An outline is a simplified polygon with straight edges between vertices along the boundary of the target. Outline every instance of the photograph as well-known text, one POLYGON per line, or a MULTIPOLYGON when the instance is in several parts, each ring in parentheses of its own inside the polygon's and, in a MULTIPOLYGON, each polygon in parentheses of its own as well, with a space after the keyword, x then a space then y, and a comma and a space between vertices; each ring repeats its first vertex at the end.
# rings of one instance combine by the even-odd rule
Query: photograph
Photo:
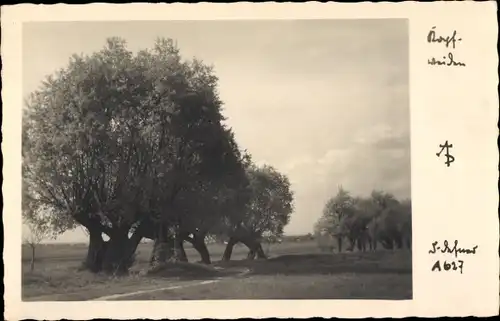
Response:
POLYGON ((325 299, 412 300, 412 233, 409 71, 409 19, 373 19, 90 21, 24 22, 22 26, 22 301, 258 300, 325 299))

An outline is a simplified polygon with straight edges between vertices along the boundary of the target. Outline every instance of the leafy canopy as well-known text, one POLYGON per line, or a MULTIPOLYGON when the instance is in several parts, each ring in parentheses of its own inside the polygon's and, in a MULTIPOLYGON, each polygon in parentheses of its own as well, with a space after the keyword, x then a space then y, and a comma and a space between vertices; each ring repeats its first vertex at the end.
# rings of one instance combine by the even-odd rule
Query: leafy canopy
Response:
MULTIPOLYGON (((231 130, 223 124, 222 105, 217 92, 217 79, 211 67, 198 60, 182 60, 179 50, 171 39, 157 39, 153 50, 143 50, 135 54, 127 50, 125 40, 111 37, 104 48, 90 55, 73 55, 67 66, 47 78, 39 89, 29 96, 23 119, 23 216, 32 222, 40 215, 45 216, 54 230, 60 233, 79 224, 89 228, 96 228, 109 235, 118 230, 127 230, 145 217, 179 223, 184 215, 195 216, 194 211, 172 211, 179 195, 188 195, 191 200, 208 188, 212 189, 212 195, 220 188, 235 188, 245 179, 242 157, 231 130)), ((185 199, 181 205, 190 202, 185 199)))

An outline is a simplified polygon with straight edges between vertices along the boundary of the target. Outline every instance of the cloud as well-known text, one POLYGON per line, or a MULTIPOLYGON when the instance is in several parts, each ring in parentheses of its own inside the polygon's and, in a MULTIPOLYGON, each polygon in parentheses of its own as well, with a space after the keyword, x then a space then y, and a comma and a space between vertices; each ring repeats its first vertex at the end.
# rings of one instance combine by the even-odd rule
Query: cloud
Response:
POLYGON ((370 128, 359 133, 356 138, 354 142, 361 144, 367 144, 376 143, 380 141, 386 140, 394 137, 394 132, 393 128, 385 124, 379 124, 370 128))
POLYGON ((400 149, 409 148, 409 133, 408 128, 396 128, 387 124, 380 123, 366 129, 364 128, 359 131, 354 139, 354 143, 364 146, 368 146, 373 148, 386 149, 400 149))
POLYGON ((305 226, 311 226, 311 221, 315 221, 321 214, 325 202, 337 192, 339 184, 349 191, 354 195, 368 196, 374 188, 393 193, 396 197, 405 198, 410 196, 410 149, 409 138, 406 132, 395 130, 386 124, 376 124, 354 136, 352 144, 346 148, 332 149, 328 150, 320 157, 316 159, 309 155, 303 155, 294 160, 289 161, 284 168, 289 176, 295 193, 296 209, 290 224, 285 230, 289 233, 302 233, 305 226))

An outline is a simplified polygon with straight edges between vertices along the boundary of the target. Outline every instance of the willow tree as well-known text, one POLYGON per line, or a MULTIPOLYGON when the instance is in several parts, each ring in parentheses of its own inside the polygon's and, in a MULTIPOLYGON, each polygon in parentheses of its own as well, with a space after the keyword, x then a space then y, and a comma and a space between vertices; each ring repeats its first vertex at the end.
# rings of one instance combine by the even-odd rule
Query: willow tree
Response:
POLYGON ((124 243, 130 228, 137 220, 137 214, 129 204, 140 193, 134 172, 139 172, 140 155, 141 143, 136 137, 140 121, 140 115, 131 116, 145 94, 137 85, 143 83, 144 78, 141 71, 133 68, 133 58, 130 52, 126 51, 123 43, 116 39, 109 39, 106 47, 90 56, 72 56, 67 67, 48 77, 39 90, 32 93, 28 101, 23 126, 23 176, 26 187, 26 197, 31 213, 40 212, 50 213, 52 225, 62 231, 77 224, 84 226, 89 232, 89 248, 86 264, 93 271, 99 271, 105 264, 110 271, 116 268, 122 269, 127 265, 122 262, 111 262, 117 253, 125 249, 124 243), (110 240, 106 245, 101 234, 106 234, 110 240))
POLYGON ((48 215, 54 230, 61 232, 79 225, 84 226, 89 231, 89 246, 86 264, 91 271, 125 271, 131 265, 131 258, 142 237, 153 234, 163 242, 165 235, 178 239, 184 213, 176 200, 181 192, 188 189, 200 179, 221 181, 241 170, 238 150, 230 129, 223 124, 222 105, 216 90, 217 80, 211 68, 198 60, 182 61, 179 50, 172 40, 159 39, 152 50, 143 50, 135 55, 127 49, 124 40, 111 37, 103 49, 89 56, 74 55, 67 66, 48 78, 29 98, 23 121, 23 201, 25 216, 48 215), (109 237, 108 243, 103 240, 103 233, 109 237))
POLYGON ((316 224, 315 228, 316 234, 327 233, 337 238, 339 249, 341 252, 343 239, 350 241, 350 250, 357 244, 359 250, 365 251, 368 244, 371 250, 376 250, 379 242, 386 248, 391 249, 395 247, 401 248, 405 243, 407 247, 411 247, 411 201, 407 200, 402 202, 398 201, 392 194, 377 190, 373 191, 369 197, 352 197, 345 189, 340 188, 336 196, 329 199, 325 205, 323 214, 316 224))
POLYGON ((336 195, 327 201, 324 207, 321 219, 323 225, 323 229, 327 231, 332 237, 336 238, 339 252, 342 252, 343 238, 349 238, 349 219, 354 211, 354 203, 355 201, 348 191, 341 187, 339 189, 336 195), (325 227, 324 224, 328 224, 325 227))
POLYGON ((376 241, 380 242, 385 249, 401 248, 404 246, 411 250, 412 227, 411 204, 411 200, 398 201, 392 194, 380 192, 377 191, 372 194, 372 199, 377 207, 376 215, 370 223, 368 227, 372 238, 376 241))
POLYGON ((282 174, 272 167, 267 165, 259 167, 250 164, 247 168, 247 175, 249 183, 247 187, 249 198, 245 200, 242 211, 228 217, 225 228, 227 229, 226 233, 229 238, 225 251, 223 255, 223 260, 229 260, 231 256, 234 245, 240 242, 246 245, 249 249, 248 258, 253 259, 256 255, 260 258, 266 258, 261 243, 261 239, 264 233, 268 235, 279 237, 283 234, 284 227, 289 223, 290 217, 293 211, 293 192, 288 177, 282 174))
MULTIPOLYGON (((244 170, 241 163, 242 157, 231 129, 224 124, 225 119, 221 112, 223 104, 218 95, 218 80, 211 67, 196 59, 183 62, 178 48, 170 40, 160 40, 152 51, 141 51, 138 56, 142 64, 148 72, 143 73, 153 87, 149 98, 150 114, 146 125, 143 130, 152 147, 152 168, 148 188, 150 201, 148 207, 151 218, 157 227, 156 240, 161 252, 174 245, 175 258, 186 260, 182 245, 184 240, 192 240, 204 253, 204 226, 205 216, 210 216, 209 222, 220 215, 220 211, 203 211, 202 206, 192 206, 200 200, 204 199, 222 189, 237 185, 244 176, 244 170), (188 234, 193 234, 193 239, 186 238, 188 234)), ((159 257, 169 257, 160 253, 159 257)))

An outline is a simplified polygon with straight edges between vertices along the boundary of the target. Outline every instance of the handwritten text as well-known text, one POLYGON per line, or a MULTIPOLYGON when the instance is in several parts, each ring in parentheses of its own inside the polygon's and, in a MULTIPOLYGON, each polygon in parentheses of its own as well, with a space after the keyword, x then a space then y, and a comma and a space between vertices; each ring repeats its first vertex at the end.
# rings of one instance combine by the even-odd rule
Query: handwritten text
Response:
POLYGON ((442 253, 445 253, 452 254, 456 257, 458 257, 458 254, 472 254, 472 255, 476 254, 476 249, 477 251, 478 246, 476 245, 471 248, 460 248, 458 245, 458 240, 454 240, 453 247, 450 247, 448 240, 444 240, 442 246, 441 244, 440 246, 438 241, 433 242, 432 244, 432 248, 433 249, 429 250, 429 254, 433 254, 438 253, 439 250, 441 254, 442 253))
POLYGON ((465 67, 466 65, 464 62, 460 61, 456 58, 454 54, 451 50, 455 50, 458 44, 462 43, 462 38, 459 37, 457 31, 455 30, 449 35, 440 35, 437 33, 436 26, 433 26, 427 35, 427 42, 430 44, 442 44, 444 48, 446 48, 448 52, 445 55, 441 56, 442 58, 431 57, 427 60, 428 65, 435 66, 458 67, 465 67))

